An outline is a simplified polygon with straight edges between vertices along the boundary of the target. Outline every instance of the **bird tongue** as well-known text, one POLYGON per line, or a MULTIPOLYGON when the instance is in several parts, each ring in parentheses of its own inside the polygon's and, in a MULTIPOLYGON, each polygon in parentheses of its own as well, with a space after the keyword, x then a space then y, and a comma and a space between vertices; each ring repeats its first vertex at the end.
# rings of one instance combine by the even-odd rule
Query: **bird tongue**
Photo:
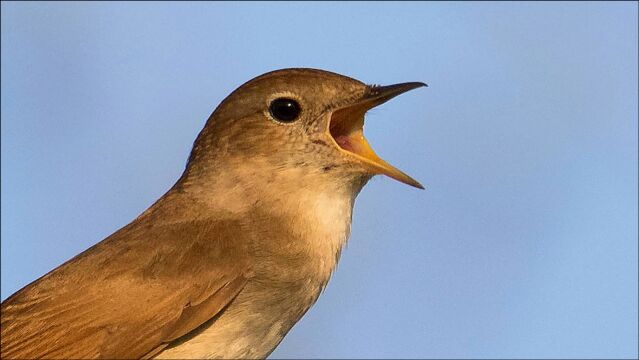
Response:
POLYGON ((341 148, 345 150, 365 157, 370 159, 373 158, 378 158, 372 149, 370 145, 364 136, 362 129, 356 130, 348 134, 339 134, 335 136, 335 140, 341 148))

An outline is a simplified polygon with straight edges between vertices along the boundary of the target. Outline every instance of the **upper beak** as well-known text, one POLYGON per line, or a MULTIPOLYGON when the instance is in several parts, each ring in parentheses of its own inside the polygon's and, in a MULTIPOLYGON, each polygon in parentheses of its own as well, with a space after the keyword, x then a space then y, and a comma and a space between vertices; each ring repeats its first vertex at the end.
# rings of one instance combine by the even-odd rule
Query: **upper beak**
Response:
POLYGON ((339 148, 357 158, 367 166, 369 170, 375 174, 383 174, 409 185, 422 189, 425 189, 419 182, 380 158, 373 150, 363 134, 364 116, 366 111, 387 101, 405 92, 428 85, 421 82, 409 82, 386 86, 369 86, 361 98, 352 103, 334 111, 329 124, 329 132, 339 148))
POLYGON ((420 87, 427 87, 428 85, 422 82, 407 82, 392 85, 382 86, 369 86, 361 101, 370 103, 370 108, 380 105, 393 98, 401 94, 420 87))

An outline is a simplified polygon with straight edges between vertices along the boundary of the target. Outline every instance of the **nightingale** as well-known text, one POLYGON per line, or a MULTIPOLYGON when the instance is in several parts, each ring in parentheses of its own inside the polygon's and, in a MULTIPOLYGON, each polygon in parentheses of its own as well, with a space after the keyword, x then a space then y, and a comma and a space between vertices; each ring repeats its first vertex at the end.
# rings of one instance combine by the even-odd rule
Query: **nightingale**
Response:
POLYGON ((317 299, 331 276, 350 232, 352 208, 357 195, 371 177, 382 174, 421 189, 421 184, 377 156, 362 133, 366 111, 404 92, 427 85, 418 81, 386 86, 367 85, 355 79, 322 70, 299 68, 273 71, 254 78, 237 88, 215 109, 195 141, 185 170, 173 187, 131 223, 10 296, 1 305, 1 354, 3 359, 20 358, 266 358, 317 299))

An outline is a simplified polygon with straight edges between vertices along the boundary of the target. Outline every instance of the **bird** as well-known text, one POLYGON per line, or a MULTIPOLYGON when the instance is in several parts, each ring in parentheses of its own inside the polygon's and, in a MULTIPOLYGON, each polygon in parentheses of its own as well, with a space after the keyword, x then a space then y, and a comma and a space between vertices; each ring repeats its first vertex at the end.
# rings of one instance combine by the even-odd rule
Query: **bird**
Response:
POLYGON ((400 94, 427 85, 419 81, 382 86, 368 85, 355 79, 329 71, 307 68, 287 68, 262 74, 238 87, 216 107, 194 142, 185 170, 173 186, 145 211, 124 227, 8 297, 1 305, 1 358, 128 358, 266 358, 321 295, 335 268, 350 233, 353 206, 358 193, 373 176, 384 175, 423 190, 420 183, 379 157, 362 134, 366 112, 400 94))

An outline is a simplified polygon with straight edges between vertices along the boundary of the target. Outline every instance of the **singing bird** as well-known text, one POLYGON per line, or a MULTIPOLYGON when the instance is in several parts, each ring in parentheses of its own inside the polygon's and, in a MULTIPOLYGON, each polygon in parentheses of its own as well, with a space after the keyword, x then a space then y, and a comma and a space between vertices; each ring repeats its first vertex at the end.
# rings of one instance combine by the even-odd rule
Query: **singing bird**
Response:
POLYGON ((367 85, 354 79, 331 72, 305 68, 276 70, 252 79, 233 91, 213 112, 195 141, 184 172, 172 188, 132 222, 9 297, 1 305, 1 358, 266 358, 294 325, 315 302, 331 276, 350 231, 352 210, 356 196, 371 177, 380 173, 418 188, 424 188, 415 180, 378 157, 362 134, 366 111, 404 92, 427 85, 417 81, 386 86, 367 85))

